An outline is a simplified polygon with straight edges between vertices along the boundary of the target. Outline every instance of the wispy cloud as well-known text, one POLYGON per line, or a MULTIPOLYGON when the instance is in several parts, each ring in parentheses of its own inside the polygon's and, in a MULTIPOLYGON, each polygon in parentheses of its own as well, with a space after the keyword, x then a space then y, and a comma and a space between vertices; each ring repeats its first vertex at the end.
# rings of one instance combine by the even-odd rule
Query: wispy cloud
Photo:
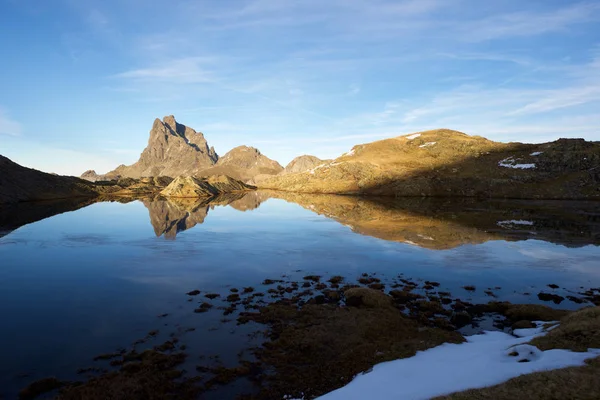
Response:
POLYGON ((7 111, 0 106, 0 134, 10 135, 13 136, 17 136, 21 134, 22 128, 20 123, 10 118, 7 111))
POLYGON ((213 58, 195 57, 190 57, 173 60, 168 60, 158 65, 146 68, 134 69, 117 74, 115 77, 118 78, 136 81, 150 81, 185 84, 190 83, 202 83, 213 82, 215 78, 213 73, 204 67, 206 64, 213 61, 213 58))
POLYGON ((527 11, 506 13, 492 16, 465 24, 460 30, 464 38, 473 42, 539 35, 547 33, 565 31, 574 25, 599 19, 600 6, 597 2, 591 3, 587 2, 573 4, 567 7, 548 11, 527 11))
POLYGON ((361 88, 359 85, 355 84, 351 84, 348 91, 348 95, 353 96, 354 96, 360 93, 361 89, 361 88))

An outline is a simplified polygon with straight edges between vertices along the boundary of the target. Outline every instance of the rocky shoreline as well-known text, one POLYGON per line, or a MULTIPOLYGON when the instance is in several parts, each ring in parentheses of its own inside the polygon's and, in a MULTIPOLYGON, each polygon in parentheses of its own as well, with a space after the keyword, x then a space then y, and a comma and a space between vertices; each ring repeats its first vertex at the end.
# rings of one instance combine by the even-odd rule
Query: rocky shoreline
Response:
MULTIPOLYGON (((466 299, 475 291, 494 292, 495 288, 478 288, 466 284, 459 295, 450 293, 439 282, 414 280, 400 275, 388 279, 365 273, 355 280, 338 276, 303 275, 299 280, 284 276, 277 279, 266 279, 252 287, 232 287, 220 292, 207 292, 199 288, 191 289, 186 295, 189 310, 201 319, 221 314, 221 330, 232 326, 245 327, 254 338, 254 345, 239 353, 237 362, 224 364, 217 354, 194 354, 186 342, 206 326, 188 327, 177 324, 166 340, 161 342, 160 325, 130 347, 96 357, 96 365, 79 370, 86 379, 80 382, 64 382, 56 378, 48 378, 31 384, 21 392, 21 399, 32 399, 42 392, 53 391, 58 399, 98 399, 105 398, 126 399, 161 398, 192 399, 225 391, 230 398, 251 399, 314 398, 338 388, 352 380, 354 376, 381 362, 413 356, 416 352, 447 343, 460 343, 465 340, 463 335, 490 328, 507 332, 534 326, 533 321, 557 321, 579 313, 556 309, 538 304, 513 304, 506 302, 471 303, 466 299)), ((582 305, 600 305, 600 288, 581 289, 577 298, 582 305)), ((159 320, 169 319, 169 312, 158 315, 159 320)), ((597 323, 595 313, 589 324, 597 323)), ((548 290, 558 285, 549 283, 548 290)), ((562 345, 570 345, 568 338, 562 345)))

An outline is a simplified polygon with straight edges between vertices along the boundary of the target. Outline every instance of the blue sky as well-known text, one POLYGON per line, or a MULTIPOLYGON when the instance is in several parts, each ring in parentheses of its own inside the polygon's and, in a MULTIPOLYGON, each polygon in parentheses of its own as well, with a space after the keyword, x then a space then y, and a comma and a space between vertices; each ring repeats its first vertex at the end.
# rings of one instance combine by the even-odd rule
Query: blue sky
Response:
POLYGON ((335 157, 357 144, 416 131, 444 127, 501 141, 543 142, 563 137, 580 137, 600 141, 600 1, 514 0, 481 1, 473 0, 286 0, 169 1, 125 0, 0 0, 0 42, 3 58, 0 69, 0 153, 24 165, 51 172, 78 175, 88 168, 103 173, 122 163, 134 163, 145 145, 154 118, 174 114, 177 120, 202 132, 220 155, 238 145, 251 145, 284 164, 299 154, 313 154, 323 158, 335 157))

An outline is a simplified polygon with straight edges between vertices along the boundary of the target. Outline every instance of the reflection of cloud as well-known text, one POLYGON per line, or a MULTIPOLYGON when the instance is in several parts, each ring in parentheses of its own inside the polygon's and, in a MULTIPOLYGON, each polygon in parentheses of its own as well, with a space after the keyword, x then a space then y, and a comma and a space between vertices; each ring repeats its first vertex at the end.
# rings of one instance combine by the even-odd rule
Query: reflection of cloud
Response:
POLYGON ((566 253, 563 253, 546 249, 538 249, 532 248, 534 249, 519 249, 518 251, 523 255, 533 258, 541 260, 551 260, 564 259, 569 257, 566 253))

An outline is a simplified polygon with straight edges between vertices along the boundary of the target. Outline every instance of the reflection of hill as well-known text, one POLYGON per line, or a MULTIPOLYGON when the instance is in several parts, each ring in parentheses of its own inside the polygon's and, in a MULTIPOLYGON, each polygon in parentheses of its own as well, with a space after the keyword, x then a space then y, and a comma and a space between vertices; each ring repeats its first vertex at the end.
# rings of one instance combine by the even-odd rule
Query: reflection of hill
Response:
POLYGON ((253 208, 258 207, 257 201, 255 197, 251 197, 250 200, 245 200, 246 197, 255 194, 252 192, 248 193, 231 193, 208 199, 204 198, 170 198, 166 199, 162 198, 141 200, 149 211, 151 223, 154 229, 156 236, 164 236, 170 239, 175 239, 177 233, 181 232, 203 223, 208 214, 209 210, 217 206, 222 206, 238 204, 236 208, 246 206, 249 210, 251 205, 257 204, 253 208))
POLYGON ((5 204, 0 207, 0 238, 6 235, 12 231, 24 225, 29 224, 59 214, 76 210, 88 206, 96 201, 90 198, 70 198, 72 199, 46 201, 5 204))
POLYGON ((265 201, 271 197, 267 193, 259 191, 251 191, 241 198, 230 203, 229 206, 236 209, 240 211, 244 211, 253 210, 257 208, 265 201))
POLYGON ((149 211, 151 223, 157 237, 164 235, 168 238, 174 239, 179 232, 184 231, 204 222, 208 212, 208 205, 196 199, 181 199, 182 201, 156 200, 143 200, 143 203, 149 211))
POLYGON ((449 249, 464 244, 482 243, 491 240, 517 240, 536 239, 572 246, 580 246, 590 244, 600 245, 600 204, 596 202, 578 202, 482 200, 469 199, 409 198, 400 199, 291 193, 287 192, 269 192, 270 196, 296 203, 314 212, 324 215, 350 227, 354 232, 391 241, 403 242, 431 249, 449 249))

